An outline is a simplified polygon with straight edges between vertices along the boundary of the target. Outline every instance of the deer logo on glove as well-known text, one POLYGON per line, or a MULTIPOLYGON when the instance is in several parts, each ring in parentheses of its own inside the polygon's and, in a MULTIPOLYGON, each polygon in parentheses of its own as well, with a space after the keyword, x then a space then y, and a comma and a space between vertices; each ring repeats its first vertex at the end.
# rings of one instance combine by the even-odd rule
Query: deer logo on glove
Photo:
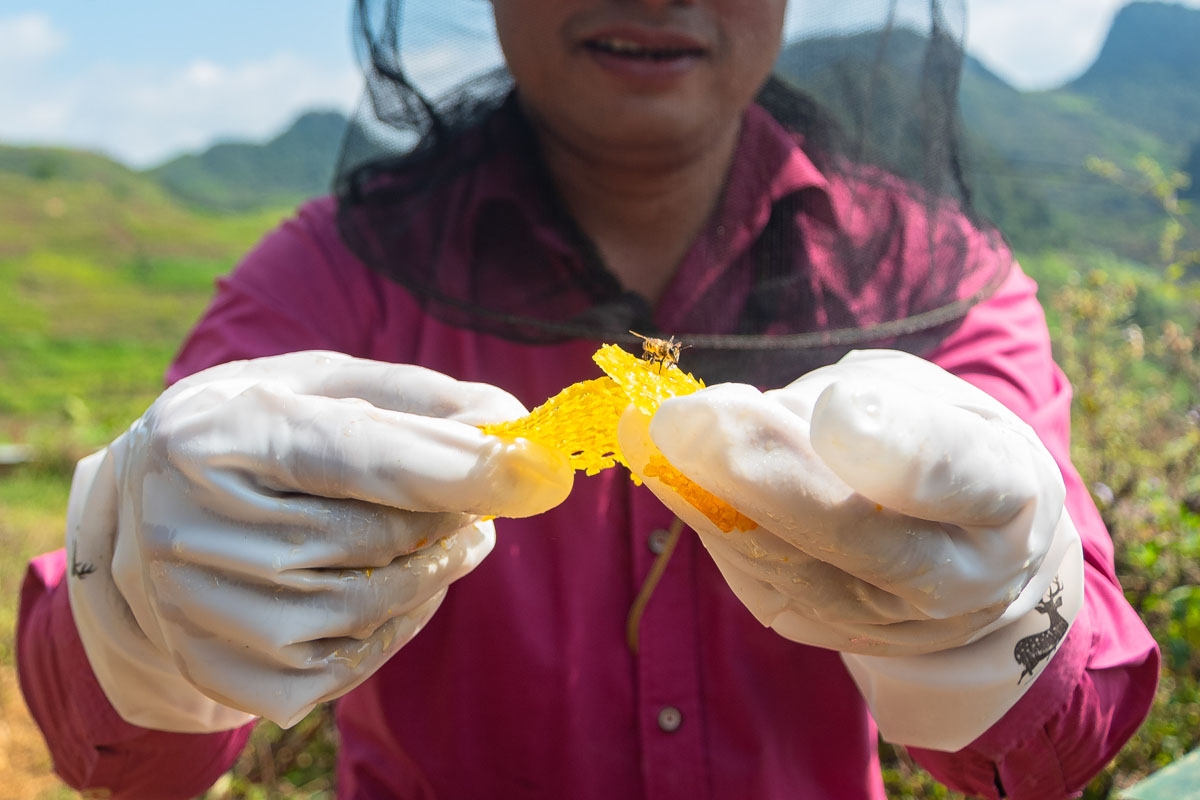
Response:
POLYGON ((1018 684, 1028 677, 1033 675, 1035 669, 1040 662, 1052 655, 1067 632, 1070 623, 1057 611, 1062 605, 1062 582, 1057 576, 1049 588, 1047 597, 1041 600, 1035 608, 1039 612, 1047 615, 1050 621, 1050 626, 1047 630, 1019 639, 1014 648, 1014 659, 1024 667, 1018 679, 1018 684))
POLYGON ((71 561, 69 574, 73 577, 81 580, 95 571, 95 566, 89 562, 79 562, 76 558, 76 545, 72 543, 71 554, 71 561))

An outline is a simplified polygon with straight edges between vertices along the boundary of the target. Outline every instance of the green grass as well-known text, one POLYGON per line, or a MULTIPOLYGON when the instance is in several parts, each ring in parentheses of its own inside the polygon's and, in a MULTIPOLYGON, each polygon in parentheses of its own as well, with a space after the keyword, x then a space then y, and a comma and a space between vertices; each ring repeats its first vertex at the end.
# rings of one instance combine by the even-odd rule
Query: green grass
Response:
POLYGON ((230 263, 224 260, 149 259, 109 269, 81 257, 36 250, 20 260, 0 261, 0 428, 12 436, 15 425, 61 420, 75 398, 85 398, 90 420, 108 429, 137 415, 161 389, 163 373, 187 329, 197 319, 211 295, 214 276, 229 269, 230 263))
POLYGON ((56 448, 67 451, 100 443, 137 416, 161 390, 163 373, 186 333, 210 299, 215 278, 229 271, 249 248, 288 211, 273 208, 232 216, 192 210, 174 201, 150 179, 95 156, 42 149, 0 148, 0 441, 38 439, 55 449, 51 429, 65 426, 69 431, 56 448))

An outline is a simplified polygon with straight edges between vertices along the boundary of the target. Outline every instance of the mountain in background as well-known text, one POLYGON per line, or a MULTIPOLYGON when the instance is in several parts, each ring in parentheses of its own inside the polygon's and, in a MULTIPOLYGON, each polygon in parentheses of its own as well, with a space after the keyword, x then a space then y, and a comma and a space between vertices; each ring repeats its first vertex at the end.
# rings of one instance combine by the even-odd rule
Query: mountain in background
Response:
MULTIPOLYGON (((1152 259, 1163 211, 1152 202, 1089 172, 1086 159, 1095 155, 1127 167, 1140 155, 1148 156, 1169 170, 1184 169, 1200 182, 1200 9, 1160 2, 1134 2, 1117 13, 1099 57, 1083 76, 1056 90, 1026 93, 1010 86, 974 58, 966 57, 959 94, 967 159, 973 177, 976 204, 1020 247, 1033 248, 1089 241, 1135 257, 1152 259)), ((834 84, 843 95, 845 75, 832 60, 836 54, 858 60, 879 59, 911 75, 925 51, 927 40, 911 31, 895 30, 881 49, 878 36, 859 36, 832 42, 800 42, 781 53, 780 70, 798 76, 803 86, 820 97, 823 86, 834 84)), ((899 92, 892 102, 902 120, 909 106, 919 106, 923 100, 909 87, 894 87, 886 79, 871 91, 899 92)), ((882 136, 904 136, 903 127, 878 125, 882 136)))
POLYGON ((41 251, 74 256, 107 268, 140 268, 157 260, 233 259, 285 213, 278 208, 219 215, 182 202, 150 175, 133 170, 99 154, 65 148, 0 146, 0 264, 41 251))
POLYGON ((335 163, 347 121, 342 114, 332 111, 314 111, 302 115, 283 133, 263 144, 236 142, 220 143, 196 155, 183 155, 150 170, 149 174, 170 192, 185 202, 207 208, 223 210, 242 210, 272 205, 284 205, 330 190, 335 163))
MULTIPOLYGON (((1153 200, 1132 196, 1128 190, 1087 172, 1086 159, 1096 155, 1128 170, 1138 156, 1147 155, 1167 170, 1185 170, 1200 183, 1200 10, 1173 3, 1134 1, 1117 12, 1098 57, 1084 74, 1059 89, 1041 92, 1019 92, 972 80, 969 69, 964 77, 962 104, 965 123, 976 152, 993 152, 1000 158, 998 166, 1017 182, 1034 191, 1054 210, 1050 228, 1041 232, 1050 240, 1097 242, 1126 255, 1153 260, 1164 212, 1153 200)), ((1016 243, 1027 234, 1002 212, 994 217, 1016 243)))
POLYGON ((1127 119, 1169 143, 1184 144, 1200 141, 1200 10, 1176 4, 1156 2, 1136 2, 1121 9, 1095 62, 1084 74, 1063 89, 1068 92, 1093 99, 1099 108, 1114 117, 1127 119))

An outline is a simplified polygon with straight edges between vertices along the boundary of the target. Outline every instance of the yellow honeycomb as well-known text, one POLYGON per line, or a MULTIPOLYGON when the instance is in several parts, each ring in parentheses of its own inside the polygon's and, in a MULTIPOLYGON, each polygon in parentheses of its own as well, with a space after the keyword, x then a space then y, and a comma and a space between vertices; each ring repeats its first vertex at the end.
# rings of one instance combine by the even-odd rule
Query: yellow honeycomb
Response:
MULTIPOLYGON (((481 426, 485 433, 507 437, 523 437, 551 447, 567 456, 573 468, 591 475, 618 464, 628 467, 617 441, 617 426, 621 413, 631 403, 645 414, 652 415, 664 399, 689 394, 704 387, 702 382, 681 370, 672 362, 654 361, 636 357, 615 345, 603 345, 592 357, 607 377, 580 382, 567 387, 523 418, 503 423, 481 426)), ((650 459, 646 472, 674 490, 724 531, 753 529, 757 524, 677 471, 661 454, 650 459)))
POLYGON ((610 378, 603 377, 570 385, 525 416, 509 422, 480 426, 485 433, 501 436, 526 438, 548 446, 566 455, 574 469, 593 475, 618 463, 628 467, 617 444, 616 421, 630 402, 624 390, 610 378))

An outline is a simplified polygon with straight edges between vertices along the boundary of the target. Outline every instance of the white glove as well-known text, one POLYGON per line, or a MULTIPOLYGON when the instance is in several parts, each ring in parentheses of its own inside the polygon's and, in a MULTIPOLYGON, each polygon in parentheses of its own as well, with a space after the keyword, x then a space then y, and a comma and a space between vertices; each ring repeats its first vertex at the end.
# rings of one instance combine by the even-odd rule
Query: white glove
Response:
POLYGON ((725 384, 664 402, 652 420, 632 409, 621 418, 620 441, 626 457, 639 475, 656 447, 676 469, 759 524, 754 530, 725 533, 653 477, 645 481, 667 506, 696 531, 735 594, 762 623, 794 641, 840 651, 886 737, 903 744, 955 751, 975 739, 1016 702, 1047 662, 1082 604, 1082 555, 1078 536, 1063 507, 1065 491, 1060 469, 1030 427, 986 393, 920 358, 895 351, 861 351, 766 394, 746 385, 725 384))
POLYGON ((67 545, 74 567, 68 584, 72 609, 88 658, 107 697, 127 721, 159 730, 206 732, 239 726, 258 714, 288 727, 317 705, 359 685, 420 630, 439 606, 450 583, 468 573, 494 546, 494 529, 481 515, 522 516, 537 514, 563 501, 574 476, 564 456, 524 440, 508 443, 483 434, 474 425, 520 417, 526 410, 510 395, 492 386, 459 382, 431 370, 366 361, 330 353, 305 352, 222 365, 187 378, 166 391, 121 439, 78 465, 69 504, 67 545))

